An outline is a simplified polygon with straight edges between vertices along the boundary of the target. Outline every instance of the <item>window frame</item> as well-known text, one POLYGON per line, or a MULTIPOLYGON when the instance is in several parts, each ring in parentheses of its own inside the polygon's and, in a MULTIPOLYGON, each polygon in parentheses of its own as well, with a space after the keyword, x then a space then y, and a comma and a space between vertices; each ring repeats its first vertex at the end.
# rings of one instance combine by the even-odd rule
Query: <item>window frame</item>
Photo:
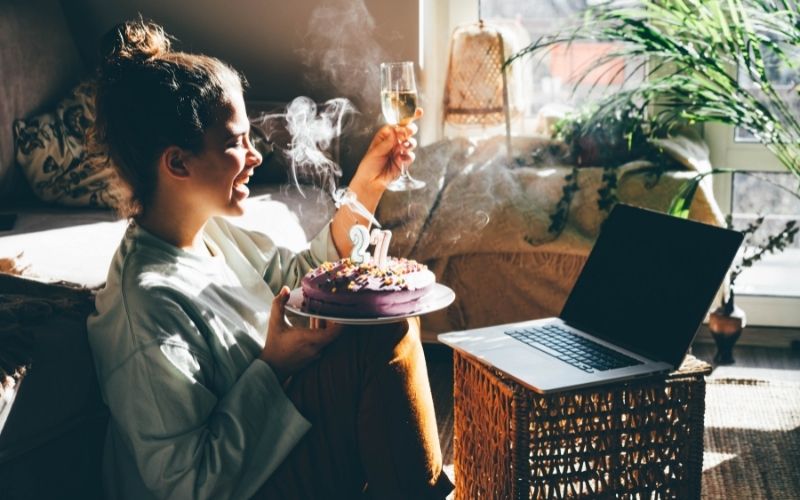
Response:
MULTIPOLYGON (((736 142, 734 127, 717 123, 707 123, 704 127, 705 138, 709 147, 711 164, 719 168, 727 168, 757 172, 787 172, 786 168, 777 159, 764 145, 756 142, 736 142)), ((736 304, 746 311, 749 323, 755 325, 785 327, 800 327, 800 298, 746 294, 736 294, 736 304)), ((711 176, 714 195, 723 213, 731 214, 733 202, 732 198, 733 178, 732 174, 717 174, 711 176)), ((754 272, 750 269, 744 272, 754 272)))
POLYGON ((478 21, 479 13, 477 1, 451 0, 419 0, 420 24, 420 51, 419 55, 420 75, 419 87, 422 94, 422 101, 425 112, 420 124, 419 143, 423 145, 439 141, 443 136, 442 121, 444 88, 449 58, 450 40, 453 30, 461 24, 478 21))

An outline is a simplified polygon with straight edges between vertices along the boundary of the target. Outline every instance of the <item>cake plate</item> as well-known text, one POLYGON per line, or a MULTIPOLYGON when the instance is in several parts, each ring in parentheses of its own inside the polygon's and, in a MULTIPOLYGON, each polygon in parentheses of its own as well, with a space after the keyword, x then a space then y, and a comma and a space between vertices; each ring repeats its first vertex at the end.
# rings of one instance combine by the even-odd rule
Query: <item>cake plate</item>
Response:
POLYGON ((435 282, 430 292, 418 300, 420 307, 411 313, 399 315, 371 317, 347 317, 331 316, 307 311, 302 307, 303 301, 302 288, 292 290, 286 306, 286 310, 301 316, 323 319, 343 324, 364 325, 390 323, 409 318, 422 315, 442 309, 450 305, 455 299, 455 291, 444 285, 435 282))

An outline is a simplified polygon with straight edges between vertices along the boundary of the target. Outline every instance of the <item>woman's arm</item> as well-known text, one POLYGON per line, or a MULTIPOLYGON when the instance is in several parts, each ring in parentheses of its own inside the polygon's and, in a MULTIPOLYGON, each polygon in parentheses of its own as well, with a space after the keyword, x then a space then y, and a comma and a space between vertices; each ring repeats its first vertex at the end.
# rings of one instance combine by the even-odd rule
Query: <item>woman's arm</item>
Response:
MULTIPOLYGON (((376 133, 349 186, 350 190, 356 194, 358 200, 370 213, 374 213, 381 198, 388 184, 400 175, 402 165, 409 165, 416 159, 413 150, 416 146, 416 140, 412 137, 417 131, 417 126, 412 122, 405 126, 384 126, 376 133)), ((349 235, 350 228, 357 223, 369 227, 370 221, 347 206, 342 206, 335 214, 331 223, 331 236, 340 257, 347 257, 353 248, 349 235)), ((424 112, 418 107, 414 119, 420 118, 424 112)))
MULTIPOLYGON (((156 293, 125 297, 131 307, 119 314, 118 328, 129 331, 114 333, 137 344, 135 352, 101 375, 101 385, 112 415, 112 425, 125 437, 114 446, 124 446, 133 457, 143 483, 159 498, 191 499, 249 498, 281 462, 309 427, 308 422, 300 415, 286 396, 274 371, 263 360, 253 359, 235 380, 228 381, 232 368, 224 363, 215 362, 211 345, 215 335, 193 319, 180 304, 156 293)), ((214 323, 221 327, 223 321, 218 317, 214 323)), ((238 350, 249 350, 244 346, 237 346, 238 350)))

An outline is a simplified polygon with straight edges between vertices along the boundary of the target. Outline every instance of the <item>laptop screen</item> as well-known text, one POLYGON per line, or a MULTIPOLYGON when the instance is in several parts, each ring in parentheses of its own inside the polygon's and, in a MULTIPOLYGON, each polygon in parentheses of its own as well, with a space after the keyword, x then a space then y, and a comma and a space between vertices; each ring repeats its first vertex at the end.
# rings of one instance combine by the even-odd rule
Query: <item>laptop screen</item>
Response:
POLYGON ((568 324, 615 344, 653 359, 666 362, 676 367, 680 364, 715 296, 743 238, 741 233, 630 206, 618 204, 605 222, 588 259, 560 315, 568 324))

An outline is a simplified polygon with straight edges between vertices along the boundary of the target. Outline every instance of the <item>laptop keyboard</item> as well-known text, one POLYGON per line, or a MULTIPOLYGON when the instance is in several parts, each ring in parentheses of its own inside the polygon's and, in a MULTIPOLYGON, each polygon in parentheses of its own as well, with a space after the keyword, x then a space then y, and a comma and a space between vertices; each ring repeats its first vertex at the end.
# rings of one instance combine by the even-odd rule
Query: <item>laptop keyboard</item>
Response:
POLYGON ((561 360, 586 372, 602 371, 641 364, 641 362, 581 336, 577 335, 558 325, 543 325, 545 326, 529 327, 506 331, 506 334, 526 344, 561 360))

